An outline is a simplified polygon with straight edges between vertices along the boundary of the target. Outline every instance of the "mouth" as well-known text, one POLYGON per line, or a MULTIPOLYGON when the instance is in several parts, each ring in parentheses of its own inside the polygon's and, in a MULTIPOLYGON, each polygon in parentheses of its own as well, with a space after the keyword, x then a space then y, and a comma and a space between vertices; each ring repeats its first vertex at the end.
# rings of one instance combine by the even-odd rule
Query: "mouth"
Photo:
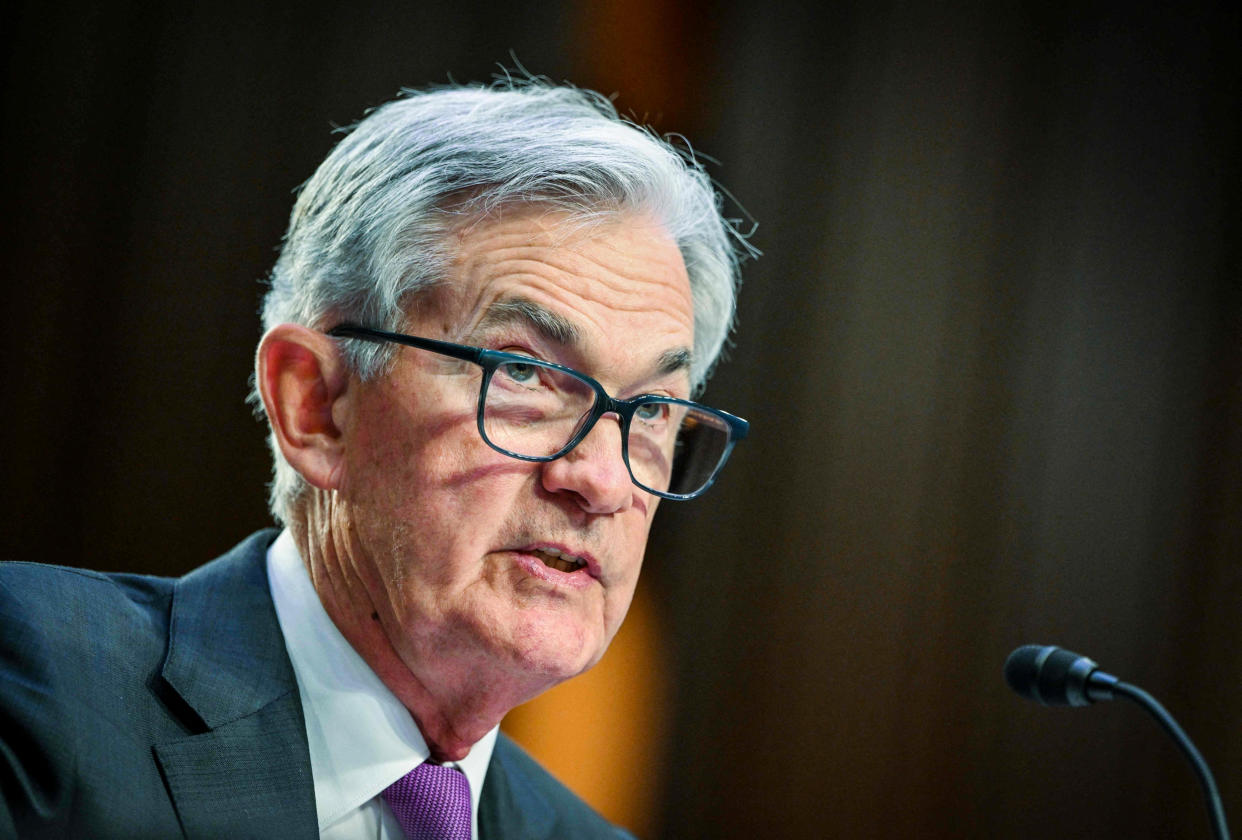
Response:
POLYGON ((532 549, 529 553, 538 558, 544 565, 561 572, 570 573, 587 570, 588 562, 583 558, 561 550, 551 546, 532 549))
POLYGON ((567 544, 539 541, 509 548, 520 564, 529 574, 546 582, 577 589, 589 588, 592 584, 605 582, 600 561, 582 548, 571 549, 567 544))

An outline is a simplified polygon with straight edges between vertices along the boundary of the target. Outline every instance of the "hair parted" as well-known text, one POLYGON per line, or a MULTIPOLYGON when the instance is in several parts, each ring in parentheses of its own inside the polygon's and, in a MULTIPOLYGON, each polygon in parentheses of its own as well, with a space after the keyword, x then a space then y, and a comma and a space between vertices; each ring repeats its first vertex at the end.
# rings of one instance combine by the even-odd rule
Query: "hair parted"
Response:
MULTIPOLYGON (((491 86, 451 86, 403 91, 400 97, 377 108, 350 129, 299 192, 262 307, 264 330, 286 321, 324 330, 344 320, 399 332, 413 296, 446 278, 453 255, 448 232, 464 220, 481 219, 505 206, 533 203, 564 211, 586 223, 625 212, 647 212, 661 221, 680 249, 690 280, 694 314, 691 382, 701 389, 724 346, 733 322, 741 259, 757 254, 735 222, 722 216, 723 199, 690 149, 677 147, 646 128, 621 117, 609 99, 597 93, 536 78, 505 78, 491 86)), ((269 440, 275 464, 269 504, 276 518, 287 523, 306 484, 285 460, 273 437, 269 440)), ((393 357, 391 345, 346 341, 342 347, 348 364, 364 380, 380 374, 393 357)))

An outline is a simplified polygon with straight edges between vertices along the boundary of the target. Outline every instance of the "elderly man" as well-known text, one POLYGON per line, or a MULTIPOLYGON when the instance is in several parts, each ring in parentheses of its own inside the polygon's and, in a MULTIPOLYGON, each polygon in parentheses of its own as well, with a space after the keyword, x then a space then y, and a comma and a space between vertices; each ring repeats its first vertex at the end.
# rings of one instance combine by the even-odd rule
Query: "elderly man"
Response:
POLYGON ((506 711, 598 662, 622 621, 635 588, 653 515, 661 499, 690 499, 706 490, 747 428, 742 419, 690 401, 713 365, 731 325, 741 240, 722 218, 710 183, 699 167, 653 136, 619 119, 605 99, 578 90, 533 83, 488 89, 451 88, 411 94, 377 109, 346 136, 301 191, 265 303, 254 389, 269 422, 276 469, 270 504, 285 530, 258 533, 223 557, 176 581, 9 563, 0 571, 0 836, 161 837, 579 838, 620 834, 500 734, 497 726, 506 711))

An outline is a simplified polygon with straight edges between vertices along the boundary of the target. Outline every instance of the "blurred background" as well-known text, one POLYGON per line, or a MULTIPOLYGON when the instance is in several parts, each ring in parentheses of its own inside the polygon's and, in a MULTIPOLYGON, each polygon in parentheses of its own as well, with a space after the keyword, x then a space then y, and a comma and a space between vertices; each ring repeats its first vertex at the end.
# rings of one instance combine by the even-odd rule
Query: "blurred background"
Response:
POLYGON ((1024 642, 1065 644, 1153 692, 1179 718, 1214 768, 1235 829, 1242 821, 1242 289, 1239 273, 1239 13, 1234 5, 771 3, 647 0, 413 3, 18 3, 0 13, 3 60, 3 517, 0 557, 179 575, 267 524, 265 434, 243 402, 259 332, 256 308, 297 188, 336 141, 332 133, 410 85, 490 79, 503 63, 616 95, 617 107, 721 161, 711 170, 760 224, 752 240, 765 256, 746 267, 736 343, 704 399, 752 420, 752 434, 707 498, 662 506, 633 614, 601 667, 512 715, 506 726, 600 810, 648 838, 1208 836, 1200 791, 1177 749, 1139 709, 1120 704, 1052 711, 1017 699, 1000 679, 1005 655, 1024 642))

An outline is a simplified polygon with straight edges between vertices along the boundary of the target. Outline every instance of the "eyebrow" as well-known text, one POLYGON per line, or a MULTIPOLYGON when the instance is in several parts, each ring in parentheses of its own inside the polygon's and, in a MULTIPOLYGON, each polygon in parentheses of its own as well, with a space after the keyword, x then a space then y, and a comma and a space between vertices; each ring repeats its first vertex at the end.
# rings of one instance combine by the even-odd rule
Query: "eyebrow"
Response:
POLYGON ((533 327, 546 339, 562 346, 572 346, 580 342, 580 333, 576 325, 566 318, 534 302, 524 298, 513 298, 493 302, 487 309, 479 325, 479 330, 487 330, 505 326, 522 325, 533 327))
POLYGON ((692 352, 687 348, 681 347, 666 351, 661 355, 656 368, 659 374, 666 375, 690 370, 692 361, 692 352))
MULTIPOLYGON (((572 321, 540 304, 522 297, 498 300, 488 306, 477 330, 484 331, 506 326, 521 325, 534 328, 542 337, 562 347, 573 347, 581 342, 581 332, 572 321)), ((692 363, 692 354, 689 348, 679 347, 667 350, 660 355, 654 368, 658 375, 667 375, 690 370, 692 363)))

